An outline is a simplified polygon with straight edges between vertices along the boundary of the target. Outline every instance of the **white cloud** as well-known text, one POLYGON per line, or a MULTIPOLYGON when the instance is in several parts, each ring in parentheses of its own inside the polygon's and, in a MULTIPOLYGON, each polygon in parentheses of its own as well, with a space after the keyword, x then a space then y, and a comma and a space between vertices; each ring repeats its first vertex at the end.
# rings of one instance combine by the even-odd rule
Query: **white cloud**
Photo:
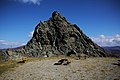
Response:
POLYGON ((42 0, 15 0, 13 1, 17 1, 25 3, 30 3, 40 5, 40 4, 42 0))
POLYGON ((34 31, 33 31, 29 33, 28 36, 30 38, 32 38, 34 31))
POLYGON ((120 46, 120 35, 118 34, 114 36, 109 36, 101 35, 98 37, 91 37, 94 42, 101 46, 120 46))
POLYGON ((104 39, 106 37, 103 35, 98 36, 102 39, 104 39))
MULTIPOLYGON (((4 40, 0 40, 0 49, 9 48, 13 48, 18 47, 24 45, 28 44, 27 43, 26 41, 26 43, 14 42, 4 40)), ((34 31, 30 32, 28 35, 29 39, 31 39, 33 35, 34 31)))
POLYGON ((4 40, 0 40, 0 49, 7 48, 13 48, 18 47, 26 44, 23 43, 15 42, 12 42, 4 40))

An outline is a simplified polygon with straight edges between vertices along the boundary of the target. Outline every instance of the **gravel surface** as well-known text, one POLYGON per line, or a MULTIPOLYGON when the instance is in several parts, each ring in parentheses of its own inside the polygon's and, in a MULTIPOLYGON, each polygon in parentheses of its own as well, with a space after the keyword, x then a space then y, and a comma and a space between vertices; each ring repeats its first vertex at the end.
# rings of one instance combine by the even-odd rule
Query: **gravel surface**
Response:
POLYGON ((70 59, 69 60, 71 63, 68 65, 52 65, 55 63, 60 59, 52 59, 48 60, 34 61, 28 62, 18 67, 14 68, 14 70, 12 71, 8 71, 2 74, 0 78, 0 80, 120 80, 120 66, 114 65, 111 63, 117 63, 117 59, 111 58, 88 58, 84 60, 80 60, 70 59))

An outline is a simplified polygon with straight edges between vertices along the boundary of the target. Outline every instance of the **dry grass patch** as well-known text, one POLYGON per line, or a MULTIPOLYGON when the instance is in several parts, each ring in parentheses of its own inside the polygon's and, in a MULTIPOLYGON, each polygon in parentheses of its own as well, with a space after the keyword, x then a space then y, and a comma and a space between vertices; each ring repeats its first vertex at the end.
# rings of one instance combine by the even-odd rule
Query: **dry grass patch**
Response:
POLYGON ((5 62, 1 62, 0 65, 0 75, 6 71, 10 70, 14 70, 15 67, 19 67, 18 66, 28 62, 35 61, 47 60, 56 59, 67 58, 69 57, 58 56, 60 57, 54 57, 40 58, 27 57, 19 58, 14 60, 10 60, 5 62), (25 62, 24 63, 20 63, 18 62, 24 61, 25 59, 25 62))
POLYGON ((17 61, 13 60, 8 60, 10 61, 0 63, 0 75, 4 72, 8 70, 13 70, 13 68, 17 66, 16 63, 17 65, 17 61))

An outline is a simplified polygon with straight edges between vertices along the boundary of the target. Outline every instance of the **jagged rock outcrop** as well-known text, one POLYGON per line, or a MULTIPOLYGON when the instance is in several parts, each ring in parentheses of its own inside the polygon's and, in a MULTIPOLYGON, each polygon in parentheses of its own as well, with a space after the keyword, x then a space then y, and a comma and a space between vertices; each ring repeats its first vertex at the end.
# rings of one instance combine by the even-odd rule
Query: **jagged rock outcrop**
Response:
POLYGON ((76 24, 73 25, 68 22, 65 17, 61 16, 57 11, 55 11, 52 13, 52 17, 48 20, 43 22, 40 21, 40 22, 36 27, 34 31, 33 37, 32 38, 27 44, 24 48, 23 52, 27 55, 31 56, 40 57, 47 57, 52 56, 63 55, 70 56, 71 54, 75 54, 76 56, 80 56, 81 54, 85 54, 89 56, 105 56, 105 53, 103 49, 96 44, 88 37, 84 34, 76 24))
POLYGON ((48 20, 43 22, 40 21, 40 22, 36 27, 34 31, 34 33, 32 39, 27 43, 28 44, 24 46, 20 49, 10 50, 1 51, 5 53, 1 53, 0 55, 4 55, 11 56, 10 58, 18 57, 23 56, 40 57, 45 57, 56 56, 63 55, 67 56, 74 55, 79 57, 80 56, 83 54, 87 55, 88 56, 100 56, 98 57, 106 56, 106 55, 103 49, 93 42, 90 38, 85 35, 79 27, 75 24, 73 24, 73 25, 68 22, 65 17, 61 16, 57 11, 55 11, 52 13, 52 17, 48 20))

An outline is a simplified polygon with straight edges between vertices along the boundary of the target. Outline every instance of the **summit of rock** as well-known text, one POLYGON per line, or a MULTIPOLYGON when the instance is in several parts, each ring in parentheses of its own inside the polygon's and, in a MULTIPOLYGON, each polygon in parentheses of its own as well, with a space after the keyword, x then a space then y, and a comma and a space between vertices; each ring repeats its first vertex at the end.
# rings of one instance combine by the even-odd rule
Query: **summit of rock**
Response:
POLYGON ((61 17, 61 15, 56 11, 55 10, 52 14, 52 18, 61 17))
POLYGON ((55 20, 64 20, 64 17, 61 16, 60 13, 59 13, 56 11, 55 10, 52 14, 52 19, 55 20))

